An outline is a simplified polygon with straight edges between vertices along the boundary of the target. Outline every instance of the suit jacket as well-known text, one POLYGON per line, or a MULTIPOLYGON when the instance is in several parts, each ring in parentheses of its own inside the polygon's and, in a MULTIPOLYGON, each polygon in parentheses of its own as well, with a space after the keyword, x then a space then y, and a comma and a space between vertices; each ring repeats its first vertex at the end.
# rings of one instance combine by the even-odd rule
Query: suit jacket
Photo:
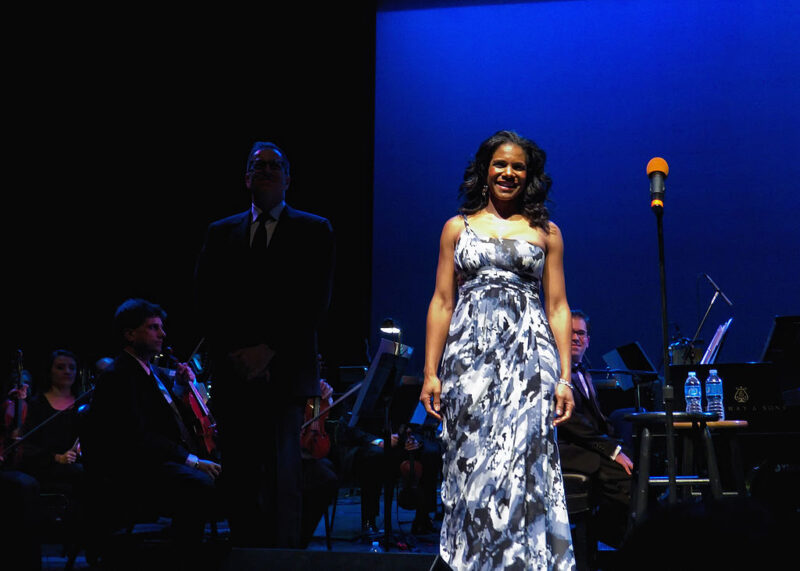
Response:
POLYGON ((288 396, 319 396, 319 379, 317 330, 328 308, 332 285, 334 261, 334 237, 329 221, 321 217, 294 209, 287 205, 281 214, 266 253, 253 252, 249 245, 250 210, 211 223, 207 230, 203 247, 197 261, 195 279, 199 325, 208 345, 213 369, 228 378, 215 377, 214 402, 241 398, 241 381, 233 379, 227 356, 230 351, 264 343, 277 352, 270 364, 270 382, 273 394, 288 396))
MULTIPOLYGON (((573 393, 575 404, 571 417, 557 428, 558 445, 562 470, 573 471, 590 474, 598 470, 601 462, 604 458, 609 460, 621 441, 613 436, 613 430, 597 404, 585 390, 576 372, 572 372, 571 380, 574 388, 573 393)), ((587 384, 592 382, 589 373, 583 372, 587 384)))
MULTIPOLYGON (((111 476, 129 476, 134 478, 137 472, 144 472, 156 465, 169 461, 184 463, 195 444, 183 439, 176 415, 159 389, 155 379, 147 374, 138 361, 126 352, 122 352, 110 367, 97 380, 88 415, 86 432, 81 438, 83 453, 90 468, 111 476)), ((161 381, 168 386, 168 380, 161 374, 161 381)))

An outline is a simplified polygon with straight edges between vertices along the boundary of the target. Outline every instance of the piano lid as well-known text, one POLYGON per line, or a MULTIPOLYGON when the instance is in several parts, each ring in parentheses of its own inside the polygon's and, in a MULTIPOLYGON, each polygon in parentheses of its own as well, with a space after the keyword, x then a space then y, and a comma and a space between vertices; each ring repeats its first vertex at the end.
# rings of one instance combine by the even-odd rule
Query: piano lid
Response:
POLYGON ((775 374, 782 391, 790 393, 800 388, 800 368, 798 368, 798 357, 800 357, 800 316, 790 315, 786 316, 774 316, 772 325, 766 340, 760 361, 772 363, 776 366, 775 374))

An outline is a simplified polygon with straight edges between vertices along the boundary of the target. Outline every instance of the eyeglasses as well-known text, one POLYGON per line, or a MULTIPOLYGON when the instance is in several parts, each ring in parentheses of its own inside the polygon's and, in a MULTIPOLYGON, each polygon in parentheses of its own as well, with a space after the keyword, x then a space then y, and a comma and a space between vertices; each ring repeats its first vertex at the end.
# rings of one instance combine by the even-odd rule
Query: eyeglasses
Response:
POLYGON ((572 333, 574 334, 572 335, 576 335, 579 337, 584 337, 586 336, 588 332, 587 331, 582 329, 578 330, 573 329, 572 333))
POLYGON ((273 171, 278 170, 285 170, 285 164, 281 161, 273 159, 269 161, 256 160, 251 162, 249 166, 249 171, 264 171, 268 169, 273 171))

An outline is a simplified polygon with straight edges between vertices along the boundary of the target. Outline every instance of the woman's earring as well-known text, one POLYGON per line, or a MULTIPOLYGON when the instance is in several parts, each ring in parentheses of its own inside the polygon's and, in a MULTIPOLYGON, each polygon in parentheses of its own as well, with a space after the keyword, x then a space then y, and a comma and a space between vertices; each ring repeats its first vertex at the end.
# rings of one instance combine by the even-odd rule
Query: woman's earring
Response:
POLYGON ((483 187, 482 192, 482 196, 485 200, 488 194, 488 185, 485 184, 483 187))

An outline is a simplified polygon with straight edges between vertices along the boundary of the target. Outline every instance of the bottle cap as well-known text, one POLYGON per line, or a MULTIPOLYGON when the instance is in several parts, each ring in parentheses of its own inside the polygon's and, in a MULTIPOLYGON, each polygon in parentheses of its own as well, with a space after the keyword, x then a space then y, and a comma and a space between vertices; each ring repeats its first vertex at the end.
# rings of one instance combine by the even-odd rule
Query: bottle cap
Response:
POLYGON ((691 371, 687 374, 689 374, 689 376, 695 376, 696 374, 696 372, 695 371, 691 371))
POLYGON ((711 375, 715 375, 717 374, 717 370, 715 369, 710 369, 710 371, 709 371, 711 375))

